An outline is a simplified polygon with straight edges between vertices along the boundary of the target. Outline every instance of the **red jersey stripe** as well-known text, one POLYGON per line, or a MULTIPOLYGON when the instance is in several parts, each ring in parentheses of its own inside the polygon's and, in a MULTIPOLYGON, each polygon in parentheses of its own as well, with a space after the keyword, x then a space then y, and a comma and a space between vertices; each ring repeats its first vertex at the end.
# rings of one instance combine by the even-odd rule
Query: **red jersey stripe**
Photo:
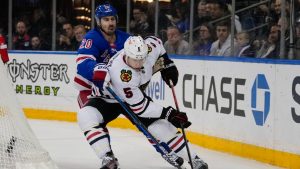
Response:
POLYGON ((87 137, 87 140, 89 140, 93 137, 102 133, 99 131, 97 131, 93 133, 87 137))
POLYGON ((77 77, 75 77, 74 80, 76 83, 80 85, 90 89, 91 87, 92 86, 88 84, 82 80, 77 77))
POLYGON ((172 149, 176 147, 183 139, 183 137, 181 137, 177 142, 170 147, 172 149))

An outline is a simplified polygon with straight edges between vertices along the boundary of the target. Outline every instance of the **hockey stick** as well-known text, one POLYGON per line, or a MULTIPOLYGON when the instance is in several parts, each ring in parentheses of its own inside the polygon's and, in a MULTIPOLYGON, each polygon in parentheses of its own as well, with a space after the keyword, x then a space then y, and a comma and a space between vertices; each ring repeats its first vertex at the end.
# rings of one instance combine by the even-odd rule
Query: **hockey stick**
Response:
POLYGON ((138 129, 142 132, 153 145, 155 147, 156 151, 158 151, 167 162, 173 166, 179 169, 182 169, 181 166, 184 162, 184 160, 180 157, 178 156, 170 149, 166 143, 159 143, 157 139, 151 134, 145 126, 137 117, 124 103, 108 85, 106 88, 113 96, 118 102, 126 112, 128 114, 128 118, 130 118, 138 129), (176 155, 176 158, 174 158, 174 155, 176 155))
MULTIPOLYGON (((195 169, 193 167, 192 160, 189 147, 188 144, 188 142, 185 132, 183 125, 181 123, 181 128, 183 136, 184 136, 184 140, 186 144, 186 147, 188 155, 189 160, 191 167, 191 169, 195 169)), ((174 86, 172 81, 170 79, 170 84, 172 92, 173 97, 177 111, 181 111, 179 109, 177 98, 175 92, 174 86)))

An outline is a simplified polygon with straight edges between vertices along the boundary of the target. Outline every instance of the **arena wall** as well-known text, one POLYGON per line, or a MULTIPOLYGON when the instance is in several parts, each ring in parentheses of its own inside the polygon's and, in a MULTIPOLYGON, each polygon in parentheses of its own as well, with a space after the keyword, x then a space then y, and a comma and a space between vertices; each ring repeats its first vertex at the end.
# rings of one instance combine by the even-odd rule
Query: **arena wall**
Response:
MULTIPOLYGON (((207 148, 230 153, 283 167, 296 169, 300 168, 300 61, 241 58, 210 57, 182 56, 174 55, 172 56, 177 66, 180 74, 178 83, 175 88, 180 109, 186 112, 193 125, 186 130, 190 142, 207 148)), ((31 118, 70 121, 75 123, 78 107, 76 99, 78 93, 73 86, 73 79, 76 72, 75 62, 76 52, 53 52, 9 51, 8 73, 12 80, 19 101, 27 117, 31 118)), ((175 107, 171 89, 165 85, 158 72, 153 78, 146 91, 155 101, 163 105, 171 105, 175 107)), ((110 124, 109 126, 136 129, 123 116, 110 124)))

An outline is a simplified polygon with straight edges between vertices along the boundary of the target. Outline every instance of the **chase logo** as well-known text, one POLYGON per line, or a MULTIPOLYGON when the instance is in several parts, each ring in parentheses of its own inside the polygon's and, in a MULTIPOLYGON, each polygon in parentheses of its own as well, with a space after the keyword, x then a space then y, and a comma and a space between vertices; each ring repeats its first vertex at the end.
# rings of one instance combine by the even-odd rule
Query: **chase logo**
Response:
POLYGON ((252 111, 256 124, 256 125, 263 126, 268 116, 270 109, 270 91, 269 86, 265 77, 266 76, 262 74, 258 74, 256 78, 252 87, 251 96, 251 105, 252 111))

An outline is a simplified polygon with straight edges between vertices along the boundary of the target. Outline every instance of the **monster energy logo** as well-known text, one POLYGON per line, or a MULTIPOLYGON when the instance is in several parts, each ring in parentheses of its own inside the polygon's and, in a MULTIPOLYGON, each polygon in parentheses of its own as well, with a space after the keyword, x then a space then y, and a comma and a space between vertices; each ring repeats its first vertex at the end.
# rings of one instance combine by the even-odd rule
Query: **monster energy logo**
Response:
POLYGON ((13 59, 8 65, 8 71, 10 76, 15 84, 15 90, 17 94, 25 94, 46 95, 50 95, 52 94, 57 97, 60 87, 56 86, 43 86, 37 83, 38 80, 43 81, 49 80, 49 83, 54 82, 63 82, 67 84, 70 83, 70 78, 69 78, 67 73, 68 67, 66 64, 47 64, 33 63, 31 60, 27 59, 27 61, 18 63, 16 59, 13 59), (28 84, 16 84, 17 80, 29 80, 33 83, 36 85, 28 84))
POLYGON ((33 63, 28 59, 26 63, 18 63, 16 59, 13 59, 11 63, 8 64, 8 70, 13 82, 16 82, 17 78, 31 80, 32 82, 36 82, 39 78, 40 76, 43 80, 47 80, 49 78, 53 81, 66 81, 64 82, 69 84, 70 80, 67 74, 68 66, 65 64, 59 64, 61 65, 55 64, 43 64, 33 63))
POLYGON ((28 94, 43 95, 50 95, 52 92, 54 96, 57 96, 58 94, 58 90, 59 92, 60 87, 57 87, 43 86, 44 87, 40 86, 24 85, 16 85, 16 93, 24 94, 28 94))

